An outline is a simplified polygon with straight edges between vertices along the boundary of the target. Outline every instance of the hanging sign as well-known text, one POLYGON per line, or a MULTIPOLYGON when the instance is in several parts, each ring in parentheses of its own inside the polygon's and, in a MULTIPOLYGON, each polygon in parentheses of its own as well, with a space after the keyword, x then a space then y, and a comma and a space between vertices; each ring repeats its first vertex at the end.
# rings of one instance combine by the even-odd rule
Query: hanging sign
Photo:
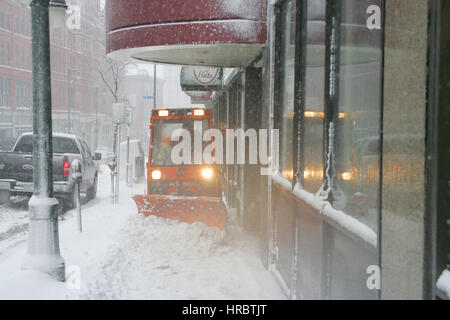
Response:
POLYGON ((194 75, 197 82, 201 85, 206 86, 211 84, 215 82, 219 75, 220 69, 221 68, 205 67, 194 67, 193 70, 194 75))
POLYGON ((223 69, 214 67, 182 67, 180 77, 180 84, 183 91, 216 91, 222 89, 223 75, 223 69))

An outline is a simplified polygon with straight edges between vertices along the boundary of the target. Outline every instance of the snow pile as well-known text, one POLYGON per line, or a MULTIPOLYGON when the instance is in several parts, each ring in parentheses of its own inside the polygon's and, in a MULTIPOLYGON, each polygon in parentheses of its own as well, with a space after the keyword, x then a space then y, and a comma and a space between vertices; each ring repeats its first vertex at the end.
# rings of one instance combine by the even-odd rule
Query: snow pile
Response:
POLYGON ((228 228, 226 233, 214 228, 210 228, 201 224, 190 224, 152 216, 132 215, 115 240, 115 244, 111 246, 99 269, 91 271, 90 277, 94 281, 89 281, 77 298, 88 299, 229 299, 285 299, 276 282, 263 267, 256 253, 258 247, 254 237, 247 238, 233 226, 228 228))
POLYGON ((144 255, 148 248, 150 242, 157 251, 153 253, 159 257, 175 259, 198 258, 208 256, 213 253, 224 237, 225 233, 216 228, 211 228, 199 223, 189 224, 180 222, 173 220, 161 218, 154 216, 145 217, 144 215, 137 215, 130 218, 128 224, 124 229, 124 242, 126 246, 131 245, 135 245, 139 246, 135 250, 144 255))
POLYGON ((66 264, 66 283, 58 282, 42 273, 21 270, 27 249, 27 234, 0 241, 0 298, 7 299, 251 299, 286 299, 276 281, 264 268, 259 257, 259 248, 257 234, 244 234, 237 226, 229 225, 225 232, 199 224, 190 224, 152 216, 146 217, 138 214, 132 195, 141 194, 144 188, 143 184, 128 188, 122 184, 120 194, 120 202, 117 206, 110 203, 110 176, 102 172, 99 176, 98 198, 83 205, 83 233, 78 233, 75 211, 68 212, 60 223, 60 240, 61 254, 66 264))
POLYGON ((174 268, 191 260, 199 260, 209 257, 217 250, 224 238, 225 233, 216 228, 211 228, 199 223, 189 224, 173 220, 151 216, 137 215, 131 216, 121 231, 116 243, 110 247, 99 273, 94 282, 87 285, 86 291, 81 294, 81 298, 95 299, 162 298, 159 294, 154 292, 166 288, 163 284, 165 276, 172 276, 177 274, 174 268), (148 290, 141 291, 142 282, 147 283, 148 290), (153 288, 155 282, 160 284, 153 288), (159 274, 159 277, 152 277, 159 274))
POLYGON ((446 270, 445 270, 439 278, 436 284, 436 287, 440 290, 446 293, 447 297, 450 298, 450 271, 446 270))

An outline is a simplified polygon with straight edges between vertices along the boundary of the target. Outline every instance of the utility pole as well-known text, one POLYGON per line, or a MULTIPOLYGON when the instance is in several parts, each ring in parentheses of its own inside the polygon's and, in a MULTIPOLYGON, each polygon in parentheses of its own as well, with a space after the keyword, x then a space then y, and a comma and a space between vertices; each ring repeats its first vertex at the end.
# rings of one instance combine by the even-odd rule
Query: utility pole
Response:
POLYGON ((117 138, 116 142, 117 144, 116 148, 117 148, 116 157, 116 161, 115 180, 115 197, 114 202, 115 204, 119 204, 119 198, 120 178, 120 149, 121 125, 117 123, 117 138))
POLYGON ((127 104, 126 115, 127 135, 127 152, 126 156, 127 160, 126 165, 126 183, 128 187, 132 187, 133 186, 132 167, 134 167, 130 163, 130 131, 133 118, 133 111, 132 107, 127 104))
POLYGON ((156 107, 157 103, 156 105, 157 92, 156 94, 157 88, 157 83, 156 85, 157 81, 156 74, 157 74, 156 69, 156 64, 154 64, 154 80, 153 97, 153 108, 155 111, 156 107))
POLYGON ((26 1, 21 3, 30 4, 31 8, 32 31, 33 91, 33 172, 34 190, 33 195, 29 202, 29 228, 27 256, 23 264, 23 269, 41 271, 50 275, 59 281, 65 281, 65 263, 60 254, 58 227, 58 201, 53 197, 52 154, 51 78, 50 61, 49 12, 49 6, 58 10, 61 15, 65 16, 66 5, 64 0, 38 0, 26 1))
POLYGON ((113 103, 113 123, 115 127, 113 147, 113 159, 110 160, 111 178, 112 204, 119 204, 119 185, 120 163, 120 126, 125 123, 125 103, 113 103))
POLYGON ((70 116, 71 112, 72 96, 71 83, 71 71, 72 70, 68 69, 68 110, 67 121, 68 119, 67 128, 67 133, 70 133, 71 131, 71 120, 70 116))

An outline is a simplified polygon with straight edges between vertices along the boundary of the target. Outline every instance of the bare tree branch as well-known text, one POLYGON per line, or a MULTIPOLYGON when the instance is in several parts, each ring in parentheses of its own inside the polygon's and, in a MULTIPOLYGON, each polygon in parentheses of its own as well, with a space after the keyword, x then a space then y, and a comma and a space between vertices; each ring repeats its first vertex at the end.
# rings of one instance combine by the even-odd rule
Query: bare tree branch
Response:
POLYGON ((91 69, 95 70, 99 73, 100 77, 114 98, 115 102, 119 102, 119 93, 121 81, 125 72, 126 68, 130 65, 134 65, 134 63, 129 61, 120 62, 118 61, 114 61, 110 59, 106 59, 104 64, 94 65, 88 64, 91 69))

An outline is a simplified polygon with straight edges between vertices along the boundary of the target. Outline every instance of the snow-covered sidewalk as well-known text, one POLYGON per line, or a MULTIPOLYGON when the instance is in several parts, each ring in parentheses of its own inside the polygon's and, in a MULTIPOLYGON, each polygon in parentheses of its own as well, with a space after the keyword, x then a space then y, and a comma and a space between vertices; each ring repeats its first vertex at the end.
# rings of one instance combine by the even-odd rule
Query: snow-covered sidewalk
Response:
POLYGON ((0 244, 0 299, 285 299, 283 293, 270 273, 265 270, 258 256, 258 244, 256 236, 249 235, 241 232, 237 226, 230 225, 224 233, 216 229, 208 228, 200 224, 192 225, 154 217, 146 218, 138 214, 131 195, 143 193, 145 185, 138 185, 133 188, 121 187, 120 205, 110 205, 110 187, 108 174, 101 174, 99 181, 98 198, 86 204, 83 208, 83 234, 77 232, 75 213, 70 211, 60 223, 60 237, 61 253, 66 263, 67 283, 56 282, 46 275, 32 271, 21 271, 21 262, 26 252, 26 234, 5 246, 0 244), (78 279, 82 280, 78 289, 77 283, 78 279))

